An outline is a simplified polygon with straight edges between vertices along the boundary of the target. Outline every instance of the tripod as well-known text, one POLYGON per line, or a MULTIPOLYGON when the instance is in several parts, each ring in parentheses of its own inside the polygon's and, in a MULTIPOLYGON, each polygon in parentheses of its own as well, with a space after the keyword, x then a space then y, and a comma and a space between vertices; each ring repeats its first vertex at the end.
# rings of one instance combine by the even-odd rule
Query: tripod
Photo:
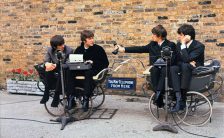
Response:
MULTIPOLYGON (((166 47, 161 51, 161 55, 164 59, 165 57, 165 71, 166 69, 165 74, 166 74, 165 77, 165 122, 162 122, 164 123, 158 125, 153 128, 153 131, 168 131, 174 133, 178 133, 178 130, 172 125, 167 122, 168 120, 168 93, 170 90, 169 86, 168 85, 168 58, 169 60, 172 56, 172 50, 171 52, 170 49, 171 48, 166 49, 166 47), (166 50, 168 50, 170 51, 168 51, 166 50)), ((154 66, 164 66, 164 63, 160 63, 156 65, 154 66)))
POLYGON ((65 94, 64 77, 63 72, 62 61, 62 57, 59 58, 58 56, 60 66, 61 82, 62 88, 63 102, 64 114, 58 118, 55 119, 57 120, 51 120, 49 121, 60 122, 62 124, 61 129, 62 131, 66 125, 70 122, 76 121, 76 119, 70 115, 69 111, 68 113, 67 104, 67 100, 65 94))

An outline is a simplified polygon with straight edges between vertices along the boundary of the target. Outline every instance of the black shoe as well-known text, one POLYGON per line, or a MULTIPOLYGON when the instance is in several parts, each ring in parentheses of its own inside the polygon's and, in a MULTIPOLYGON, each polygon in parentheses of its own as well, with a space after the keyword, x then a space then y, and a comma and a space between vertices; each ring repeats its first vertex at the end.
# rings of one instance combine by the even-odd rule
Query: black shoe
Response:
POLYGON ((73 97, 69 102, 68 106, 68 110, 70 110, 77 106, 75 101, 73 97))
POLYGON ((173 112, 178 112, 180 109, 180 104, 178 103, 174 104, 176 105, 171 109, 171 112, 175 113, 173 112))
POLYGON ((179 103, 178 101, 172 109, 171 112, 177 112, 185 109, 186 107, 186 103, 182 101, 179 101, 179 103))
POLYGON ((40 102, 40 104, 44 104, 49 100, 49 96, 43 96, 40 102))
POLYGON ((184 105, 183 102, 181 95, 181 92, 177 91, 176 93, 175 91, 176 100, 176 104, 171 110, 171 112, 179 112, 177 111, 181 110, 181 106, 184 105))
POLYGON ((157 103, 157 107, 159 108, 163 108, 165 104, 163 102, 161 103, 157 103))
POLYGON ((84 99, 83 103, 82 108, 84 112, 87 112, 89 108, 89 98, 84 98, 84 99))
POLYGON ((184 110, 186 107, 186 101, 182 101, 180 104, 180 110, 184 110))
POLYGON ((163 96, 160 91, 157 91, 156 94, 155 98, 153 102, 153 104, 157 106, 159 108, 160 108, 164 107, 165 103, 164 105, 163 98, 163 96))

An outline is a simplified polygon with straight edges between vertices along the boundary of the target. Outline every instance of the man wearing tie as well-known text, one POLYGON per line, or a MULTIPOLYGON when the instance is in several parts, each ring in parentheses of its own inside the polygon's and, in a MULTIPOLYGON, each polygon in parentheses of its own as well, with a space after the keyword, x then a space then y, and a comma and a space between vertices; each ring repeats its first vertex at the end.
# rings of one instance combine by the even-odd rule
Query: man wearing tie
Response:
MULTIPOLYGON (((165 28, 161 25, 157 25, 151 30, 152 34, 151 42, 148 44, 144 46, 138 46, 126 47, 122 47, 118 45, 114 48, 118 49, 119 52, 132 53, 149 53, 149 61, 150 61, 149 65, 153 65, 160 57, 161 59, 161 52, 162 48, 167 47, 167 46, 170 47, 173 52, 174 52, 172 57, 170 61, 169 60, 169 65, 174 65, 176 64, 175 55, 176 47, 175 43, 172 42, 166 39, 167 35, 167 32, 165 28)), ((165 67, 157 67, 153 66, 150 71, 151 73, 151 80, 153 87, 154 92, 157 94, 156 99, 155 101, 158 107, 162 107, 164 106, 162 94, 164 92, 165 86, 165 67)))
POLYGON ((199 66, 203 66, 204 64, 204 52, 205 46, 200 42, 196 40, 195 39, 195 30, 193 26, 192 25, 184 24, 179 28, 177 32, 178 34, 178 38, 179 42, 177 44, 177 50, 178 50, 177 54, 178 66, 175 66, 171 67, 171 72, 170 70, 171 75, 171 79, 173 88, 177 90, 175 91, 176 97, 176 104, 174 108, 173 107, 172 112, 176 112, 185 108, 186 107, 185 102, 186 104, 186 93, 189 89, 192 75, 192 70, 197 67, 199 66), (177 74, 181 71, 181 76, 177 74))

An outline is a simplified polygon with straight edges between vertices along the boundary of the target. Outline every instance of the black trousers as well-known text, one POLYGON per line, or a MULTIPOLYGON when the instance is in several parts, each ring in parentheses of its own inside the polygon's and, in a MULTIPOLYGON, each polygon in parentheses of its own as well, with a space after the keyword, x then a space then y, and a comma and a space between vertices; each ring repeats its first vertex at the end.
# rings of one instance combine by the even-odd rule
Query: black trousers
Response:
POLYGON ((187 63, 182 63, 180 67, 181 67, 181 89, 189 90, 190 86, 190 84, 192 76, 192 71, 194 68, 191 64, 187 63))
MULTIPOLYGON (((160 67, 162 68, 158 67, 154 67, 156 66, 152 67, 150 71, 151 73, 151 80, 154 92, 159 91, 164 91, 165 87, 165 83, 166 71, 166 67, 160 67)), ((169 68, 168 71, 169 73, 169 68)))
MULTIPOLYGON (((151 77, 152 84, 154 88, 154 91, 164 91, 165 87, 166 68, 164 67, 160 68, 156 67, 153 67, 151 70, 151 75, 152 79, 151 77)), ((168 85, 173 88, 173 91, 176 92, 180 92, 181 90, 181 81, 180 81, 181 79, 179 74, 180 72, 180 67, 178 66, 169 66, 167 70, 168 80, 168 85)))
POLYGON ((91 96, 94 89, 96 85, 93 79, 93 76, 97 74, 97 71, 91 70, 79 71, 67 70, 66 77, 66 88, 67 94, 68 96, 72 94, 76 95, 74 94, 76 93, 75 91, 75 87, 83 87, 84 89, 84 96, 85 94, 88 98, 89 97, 91 96), (75 77, 78 76, 85 76, 85 79, 80 81, 81 80, 76 80, 75 77))
POLYGON ((58 70, 55 70, 51 71, 46 71, 45 74, 45 92, 48 93, 49 93, 49 90, 51 90, 55 89, 55 97, 59 97, 60 94, 62 89, 61 86, 61 77, 60 72, 56 71, 58 70))
POLYGON ((172 66, 170 69, 170 75, 173 89, 175 90, 173 91, 180 91, 180 89, 187 90, 189 90, 190 85, 192 76, 192 71, 194 68, 191 64, 187 63, 182 63, 178 66, 172 66), (181 75, 177 74, 180 73, 181 73, 181 75))
POLYGON ((181 92, 181 96, 184 101, 186 101, 186 94, 190 87, 191 80, 192 76, 192 71, 194 68, 191 64, 187 63, 183 63, 179 64, 179 66, 172 66, 170 69, 171 86, 172 87, 174 92, 181 92), (180 73, 182 74, 179 74, 180 73))
POLYGON ((180 73, 180 67, 178 66, 171 66, 170 69, 170 84, 173 89, 174 92, 179 92, 182 90, 180 88, 181 84, 180 77, 181 77, 179 73, 180 73))

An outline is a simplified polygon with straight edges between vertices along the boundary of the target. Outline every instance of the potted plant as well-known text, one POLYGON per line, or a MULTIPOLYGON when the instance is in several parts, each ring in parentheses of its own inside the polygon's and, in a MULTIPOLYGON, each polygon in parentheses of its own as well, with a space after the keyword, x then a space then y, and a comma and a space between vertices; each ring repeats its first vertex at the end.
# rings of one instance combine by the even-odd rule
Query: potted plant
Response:
MULTIPOLYGON (((9 74, 7 81, 6 80, 7 86, 7 91, 10 93, 30 94, 44 95, 42 94, 44 93, 40 91, 37 86, 37 82, 39 81, 38 73, 34 70, 32 69, 24 70, 20 68, 16 68, 18 69, 12 69, 9 74)), ((42 88, 43 86, 44 88, 43 84, 40 84, 42 88)))

